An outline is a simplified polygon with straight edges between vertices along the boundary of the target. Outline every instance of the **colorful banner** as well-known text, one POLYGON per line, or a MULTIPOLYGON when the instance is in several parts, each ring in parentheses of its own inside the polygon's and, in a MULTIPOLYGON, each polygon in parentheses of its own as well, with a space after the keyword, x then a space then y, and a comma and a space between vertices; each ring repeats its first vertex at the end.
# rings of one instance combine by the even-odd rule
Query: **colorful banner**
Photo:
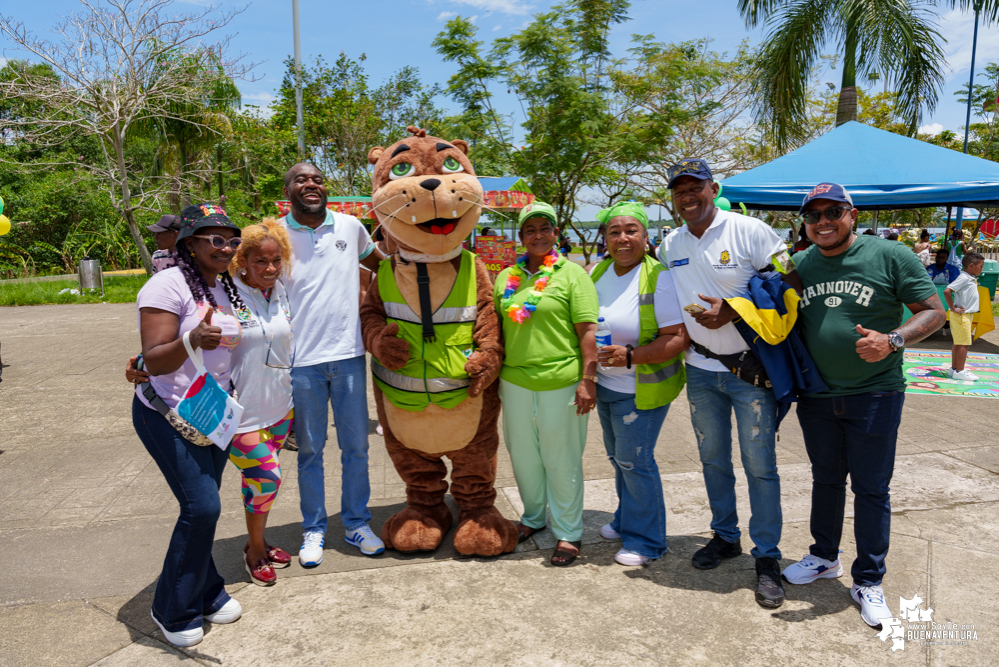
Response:
POLYGON ((994 354, 972 353, 967 355, 965 368, 980 379, 971 383, 951 379, 948 375, 948 370, 951 366, 951 353, 944 351, 904 350, 903 368, 907 394, 940 395, 966 397, 999 398, 999 355, 994 354))
MULTIPOLYGON (((359 219, 376 219, 372 209, 372 203, 368 201, 366 202, 328 202, 326 207, 332 211, 355 217, 359 219)), ((287 215, 291 209, 289 201, 276 201, 275 204, 282 216, 287 215)))
POLYGON ((483 194, 483 205, 487 208, 503 210, 518 210, 525 207, 534 201, 536 195, 515 191, 485 191, 483 194))
POLYGON ((476 236, 475 252, 484 263, 490 274, 490 278, 495 282, 497 275, 505 268, 513 265, 516 261, 516 245, 514 241, 509 241, 503 236, 480 236, 476 236))

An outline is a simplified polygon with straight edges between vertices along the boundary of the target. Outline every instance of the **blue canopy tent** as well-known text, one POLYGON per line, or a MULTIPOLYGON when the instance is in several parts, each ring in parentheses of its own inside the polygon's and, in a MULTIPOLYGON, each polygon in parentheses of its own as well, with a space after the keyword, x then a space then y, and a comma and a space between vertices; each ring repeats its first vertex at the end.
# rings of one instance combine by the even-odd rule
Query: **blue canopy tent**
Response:
POLYGON ((856 208, 863 210, 881 210, 949 206, 978 208, 999 206, 999 164, 882 130, 857 122, 848 122, 790 153, 768 163, 724 180, 723 196, 734 204, 743 203, 748 209, 781 211, 798 210, 804 196, 817 184, 825 181, 839 183, 851 193, 856 208))

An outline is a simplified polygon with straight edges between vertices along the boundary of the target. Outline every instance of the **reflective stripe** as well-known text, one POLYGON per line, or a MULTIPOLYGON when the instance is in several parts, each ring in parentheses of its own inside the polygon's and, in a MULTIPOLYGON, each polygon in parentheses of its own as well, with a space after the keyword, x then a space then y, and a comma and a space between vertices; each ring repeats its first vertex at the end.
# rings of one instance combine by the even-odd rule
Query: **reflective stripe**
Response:
POLYGON ((421 393, 438 393, 466 388, 470 385, 470 379, 432 378, 422 379, 399 374, 384 367, 372 357, 372 372, 378 379, 395 388, 405 391, 421 393))
MULTIPOLYGON (((477 305, 461 307, 443 307, 434 312, 432 319, 434 324, 441 324, 475 322, 477 318, 477 305)), ((387 301, 383 303, 386 315, 390 318, 418 324, 422 324, 421 320, 407 304, 387 301)))
POLYGON ((642 294, 640 293, 638 298, 639 306, 654 306, 654 294, 651 293, 647 294, 642 294))
POLYGON ((644 384, 656 384, 665 381, 674 376, 680 371, 682 365, 679 359, 668 366, 666 366, 652 373, 637 373, 637 382, 644 384))

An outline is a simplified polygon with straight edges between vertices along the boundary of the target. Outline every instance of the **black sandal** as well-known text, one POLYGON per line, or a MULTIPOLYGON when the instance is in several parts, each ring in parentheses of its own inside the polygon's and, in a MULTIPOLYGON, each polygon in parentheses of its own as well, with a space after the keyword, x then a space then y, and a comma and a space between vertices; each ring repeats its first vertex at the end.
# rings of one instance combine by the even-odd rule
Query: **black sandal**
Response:
POLYGON ((530 538, 535 534, 545 529, 548 526, 543 526, 540 528, 532 528, 521 523, 517 523, 518 540, 518 544, 523 542, 530 538), (530 531, 525 534, 521 531, 521 527, 526 528, 530 531))
POLYGON ((571 565, 575 561, 579 554, 581 549, 581 540, 577 541, 559 540, 560 543, 563 542, 570 544, 576 547, 577 551, 574 553, 562 550, 556 547, 556 548, 551 558, 551 565, 558 567, 563 567, 571 565), (556 561, 557 558, 561 560, 556 561))

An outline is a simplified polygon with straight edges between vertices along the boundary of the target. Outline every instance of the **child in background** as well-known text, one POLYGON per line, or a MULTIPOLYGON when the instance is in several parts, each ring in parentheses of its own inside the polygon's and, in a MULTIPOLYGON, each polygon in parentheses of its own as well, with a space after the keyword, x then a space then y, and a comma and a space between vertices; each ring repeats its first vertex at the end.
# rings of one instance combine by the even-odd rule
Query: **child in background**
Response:
POLYGON ((952 356, 952 365, 949 374, 952 379, 963 381, 975 381, 980 378, 964 370, 968 348, 972 342, 973 315, 979 311, 979 298, 977 280, 983 269, 984 257, 976 252, 966 252, 962 258, 963 270, 959 275, 944 291, 944 296, 950 311, 949 317, 953 339, 952 356))

